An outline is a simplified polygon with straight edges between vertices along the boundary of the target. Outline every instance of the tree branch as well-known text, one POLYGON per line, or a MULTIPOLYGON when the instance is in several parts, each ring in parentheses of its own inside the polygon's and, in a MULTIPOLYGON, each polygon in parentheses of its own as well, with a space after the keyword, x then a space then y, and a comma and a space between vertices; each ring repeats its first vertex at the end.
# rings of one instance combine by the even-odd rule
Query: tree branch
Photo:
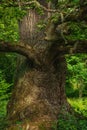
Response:
POLYGON ((34 51, 29 45, 25 46, 27 45, 23 46, 18 44, 17 45, 4 42, 1 42, 0 45, 0 52, 8 52, 17 53, 26 57, 35 63, 35 64, 39 64, 39 63, 35 57, 34 52, 34 51))
MULTIPOLYGON (((11 7, 16 7, 20 6, 20 7, 24 6, 28 6, 33 4, 37 7, 43 9, 44 11, 51 12, 59 12, 59 11, 55 9, 51 9, 47 8, 39 3, 38 1, 34 0, 33 1, 25 2, 16 2, 12 3, 8 2, 8 4, 4 6, 11 7)), ((2 4, 2 3, 1 2, 1 4, 2 4)))
POLYGON ((85 6, 79 9, 77 8, 74 8, 74 10, 67 14, 67 12, 63 13, 58 13, 58 15, 56 21, 57 22, 53 21, 53 19, 48 22, 45 34, 46 34, 45 40, 52 41, 52 42, 55 41, 59 41, 57 40, 61 38, 64 39, 63 33, 63 29, 65 28, 61 28, 60 30, 59 26, 63 25, 64 23, 68 23, 69 21, 74 22, 78 22, 83 21, 87 22, 87 16, 85 15, 87 11, 87 7, 85 6))
POLYGON ((87 40, 82 40, 78 41, 72 40, 74 41, 68 41, 68 43, 66 45, 62 43, 64 42, 62 40, 60 44, 56 43, 54 45, 54 43, 50 46, 48 55, 47 59, 48 57, 48 64, 50 64, 54 62, 54 61, 58 59, 56 58, 60 55, 63 56, 61 55, 72 54, 70 55, 74 54, 83 53, 87 53, 87 40))
POLYGON ((57 54, 64 54, 62 55, 67 54, 72 54, 83 53, 87 53, 87 40, 82 40, 78 41, 72 40, 74 41, 68 41, 67 45, 59 45, 55 44, 57 45, 53 47, 56 49, 53 49, 57 52, 59 53, 57 54))
POLYGON ((51 12, 58 12, 58 10, 55 10, 47 8, 39 3, 38 1, 34 0, 33 1, 27 2, 22 2, 21 4, 22 6, 25 5, 23 6, 28 5, 35 4, 36 6, 37 7, 43 9, 44 11, 51 12))
POLYGON ((68 41, 68 44, 65 48, 66 51, 64 51, 68 54, 72 54, 81 53, 87 53, 87 40, 79 40, 77 41, 68 41))

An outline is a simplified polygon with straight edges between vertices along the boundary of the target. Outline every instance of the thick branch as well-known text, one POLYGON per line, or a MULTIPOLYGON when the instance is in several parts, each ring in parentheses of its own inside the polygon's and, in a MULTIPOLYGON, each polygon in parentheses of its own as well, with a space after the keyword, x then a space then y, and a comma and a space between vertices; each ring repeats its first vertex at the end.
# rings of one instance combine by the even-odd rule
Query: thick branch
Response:
POLYGON ((60 43, 61 44, 57 43, 53 43, 49 49, 48 60, 48 64, 50 64, 54 62, 60 54, 61 56, 64 55, 69 54, 73 55, 71 54, 83 53, 87 53, 87 40, 84 41, 84 40, 80 41, 68 41, 68 43, 66 45, 62 43, 64 42, 62 41, 61 40, 62 44, 60 43))
POLYGON ((68 44, 66 45, 60 45, 60 46, 56 44, 56 47, 54 47, 58 53, 59 54, 72 54, 83 53, 87 53, 87 40, 73 41, 75 40, 71 41, 68 41, 68 44))
POLYGON ((0 52, 10 52, 17 53, 26 57, 31 60, 35 63, 37 64, 38 62, 35 57, 34 55, 34 51, 33 50, 29 45, 25 46, 20 45, 16 44, 18 45, 6 43, 5 42, 1 42, 0 45, 0 52))
POLYGON ((79 41, 68 41, 68 44, 65 48, 65 52, 69 54, 72 53, 70 54, 83 53, 87 53, 87 40, 81 40, 79 41))
POLYGON ((56 41, 59 39, 60 39, 60 36, 63 40, 64 39, 63 35, 59 35, 59 33, 62 34, 61 31, 62 33, 64 28, 60 30, 59 26, 60 26, 65 23, 68 23, 69 21, 72 22, 78 22, 83 21, 87 22, 87 15, 86 17, 87 7, 85 6, 81 7, 80 9, 76 8, 74 8, 74 10, 69 13, 65 12, 59 13, 58 12, 56 22, 52 20, 49 21, 47 25, 46 32, 45 31, 46 36, 45 39, 49 41, 53 41, 51 42, 56 41))

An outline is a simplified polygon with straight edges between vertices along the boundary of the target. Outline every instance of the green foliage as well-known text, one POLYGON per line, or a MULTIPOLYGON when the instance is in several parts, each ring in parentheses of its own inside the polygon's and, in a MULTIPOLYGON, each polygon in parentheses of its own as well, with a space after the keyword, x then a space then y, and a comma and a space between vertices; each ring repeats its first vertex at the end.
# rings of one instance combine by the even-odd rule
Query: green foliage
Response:
POLYGON ((70 35, 65 37, 68 39, 77 40, 87 40, 87 26, 85 22, 78 22, 80 23, 74 22, 69 22, 68 24, 70 31, 70 35))
POLYGON ((8 3, 4 2, 6 3, 0 4, 0 40, 2 40, 13 43, 13 42, 17 42, 19 39, 19 35, 18 24, 18 20, 21 20, 24 16, 26 13, 26 11, 24 10, 20 10, 19 7, 9 7, 11 8, 5 6, 9 3, 7 2, 8 3))
POLYGON ((11 94, 6 92, 11 88, 9 87, 13 85, 8 83, 7 83, 3 77, 1 70, 0 72, 0 76, 1 74, 0 79, 0 101, 3 100, 7 100, 9 97, 10 95, 11 94))
MULTIPOLYGON (((0 118, 0 130, 7 130, 5 129, 8 125, 8 123, 5 117, 1 115, 0 118)), ((1 111, 0 114, 2 114, 1 111)))
POLYGON ((76 130, 86 130, 87 128, 87 120, 83 119, 84 120, 78 119, 78 120, 77 124, 78 122, 77 126, 78 124, 78 129, 76 130))
POLYGON ((8 100, 11 94, 11 92, 13 84, 14 74, 16 63, 15 58, 16 60, 16 56, 13 56, 9 54, 8 55, 4 54, 2 55, 1 53, 0 58, 0 99, 1 103, 4 99, 4 101, 8 100))
POLYGON ((12 84, 7 83, 3 77, 2 73, 1 72, 0 70, 0 130, 5 130, 3 129, 7 126, 7 122, 5 118, 6 114, 6 108, 8 100, 11 94, 12 93, 7 93, 8 90, 12 84))
POLYGON ((72 6, 73 4, 74 6, 79 4, 79 0, 72 0, 71 2, 72 6))
POLYGON ((67 130, 77 130, 76 126, 77 122, 76 118, 68 113, 65 113, 65 115, 61 115, 59 116, 58 125, 58 130, 64 130, 62 129, 67 130))
POLYGON ((13 82, 13 77, 16 65, 16 63, 17 55, 9 54, 4 54, 6 53, 2 54, 4 53, 0 53, 0 71, 2 72, 3 78, 4 80, 5 78, 6 82, 11 83, 13 82))
POLYGON ((86 130, 87 128, 87 120, 85 119, 81 120, 81 119, 76 118, 68 113, 68 114, 65 115, 69 118, 67 119, 66 117, 64 120, 64 118, 61 114, 58 121, 58 125, 57 129, 53 129, 56 130, 86 130))
POLYGON ((13 87, 13 81, 14 73, 16 62, 16 55, 12 56, 14 55, 8 54, 2 54, 1 52, 0 57, 0 130, 4 130, 4 129, 7 125, 8 124, 5 118, 7 112, 6 111, 6 107, 8 102, 11 95, 11 91, 13 87))
POLYGON ((86 96, 87 94, 87 90, 86 92, 87 88, 86 89, 87 81, 87 77, 86 79, 87 75, 87 68, 86 66, 87 62, 86 58, 87 60, 87 55, 74 55, 72 56, 67 56, 67 64, 68 62, 67 70, 68 68, 67 73, 66 88, 66 90, 67 96, 72 97, 72 96, 75 97, 75 96, 78 97, 80 92, 81 90, 82 92, 82 96, 86 96))
MULTIPOLYGON (((13 86, 13 79, 14 73, 16 62, 16 55, 13 56, 12 54, 7 54, 3 53, 5 54, 0 53, 0 130, 4 130, 4 129, 7 124, 7 122, 5 118, 6 114, 6 110, 7 102, 8 102, 11 95, 11 91, 13 86)), ((0 40, 2 40, 13 43, 13 42, 17 42, 19 38, 18 31, 18 26, 17 19, 18 19, 20 15, 19 12, 17 14, 18 9, 16 8, 11 7, 9 8, 10 7, 5 7, 8 2, 6 3, 7 2, 3 0, 4 4, 0 4, 0 40)))
POLYGON ((71 104, 75 111, 82 115, 87 117, 87 98, 83 98, 79 99, 73 98, 74 99, 71 98, 67 100, 69 101, 70 105, 71 104))
POLYGON ((13 41, 17 42, 18 38, 18 27, 16 18, 13 16, 15 15, 14 12, 14 8, 10 7, 12 8, 5 8, 0 5, 0 40, 8 41, 13 42, 13 41))
MULTIPOLYGON (((67 112, 64 113, 59 115, 58 117, 58 121, 53 123, 52 128, 52 130, 86 130, 87 128, 87 119, 82 119, 78 118, 71 114, 67 112)), ((72 102, 72 104, 74 100, 75 102, 75 98, 72 102)), ((79 108, 81 107, 79 106, 78 106, 79 108)), ((83 111, 82 109, 81 111, 83 111)), ((78 100, 79 102, 79 99, 78 100)), ((87 103, 86 104, 87 106, 87 103)), ((87 114, 87 111, 86 112, 87 114)))

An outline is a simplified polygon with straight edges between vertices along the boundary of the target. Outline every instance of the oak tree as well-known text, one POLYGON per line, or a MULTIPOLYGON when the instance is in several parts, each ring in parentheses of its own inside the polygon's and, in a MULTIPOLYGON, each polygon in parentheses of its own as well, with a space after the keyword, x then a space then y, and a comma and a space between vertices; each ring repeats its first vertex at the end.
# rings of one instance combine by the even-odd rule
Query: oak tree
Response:
POLYGON ((7 107, 7 115, 9 120, 13 123, 18 120, 23 121, 29 119, 28 125, 26 126, 26 130, 39 130, 40 126, 44 124, 44 126, 47 130, 51 130, 51 123, 57 120, 60 113, 72 112, 71 107, 67 101, 65 90, 66 71, 67 67, 66 60, 65 58, 66 54, 87 53, 87 42, 86 38, 82 38, 80 37, 76 38, 71 37, 72 32, 72 28, 71 24, 73 23, 77 25, 82 22, 86 25, 87 21, 87 17, 85 14, 86 11, 87 13, 86 2, 81 0, 76 5, 69 1, 65 1, 59 0, 60 1, 50 0, 46 1, 46 0, 28 0, 26 1, 12 1, 12 4, 10 1, 4 6, 12 7, 18 7, 21 11, 25 9, 27 12, 23 18, 18 21, 19 25, 19 30, 20 40, 17 44, 13 44, 4 41, 0 41, 0 52, 12 52, 20 54, 16 72, 16 76, 14 84, 14 89, 10 100, 7 107))

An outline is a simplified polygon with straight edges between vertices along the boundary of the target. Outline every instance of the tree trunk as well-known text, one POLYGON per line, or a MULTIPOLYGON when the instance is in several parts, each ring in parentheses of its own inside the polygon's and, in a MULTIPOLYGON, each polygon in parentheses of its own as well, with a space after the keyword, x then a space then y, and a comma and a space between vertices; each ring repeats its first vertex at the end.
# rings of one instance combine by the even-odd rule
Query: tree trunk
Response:
MULTIPOLYGON (((13 123, 19 120, 20 121, 29 120, 28 125, 24 126, 23 127, 24 130, 38 130, 43 129, 42 127, 46 128, 47 130, 51 130, 51 125, 53 121, 56 121, 63 107, 64 107, 66 111, 69 109, 69 106, 66 99, 65 91, 64 87, 65 85, 66 69, 66 65, 65 56, 63 55, 57 54, 59 55, 53 54, 52 56, 52 51, 50 56, 50 50, 49 52, 50 44, 52 43, 47 43, 44 39, 43 40, 44 36, 43 30, 38 30, 37 26, 38 22, 42 19, 46 20, 46 15, 40 16, 34 11, 30 10, 20 23, 20 35, 21 43, 26 45, 25 46, 28 44, 35 50, 35 58, 38 60, 39 64, 35 64, 31 61, 21 56, 18 64, 15 83, 14 88, 11 99, 8 104, 7 110, 8 112, 8 116, 9 120, 13 123)), ((9 129, 7 130, 11 130, 11 126, 9 129)), ((15 127, 12 130, 16 130, 15 127)))

